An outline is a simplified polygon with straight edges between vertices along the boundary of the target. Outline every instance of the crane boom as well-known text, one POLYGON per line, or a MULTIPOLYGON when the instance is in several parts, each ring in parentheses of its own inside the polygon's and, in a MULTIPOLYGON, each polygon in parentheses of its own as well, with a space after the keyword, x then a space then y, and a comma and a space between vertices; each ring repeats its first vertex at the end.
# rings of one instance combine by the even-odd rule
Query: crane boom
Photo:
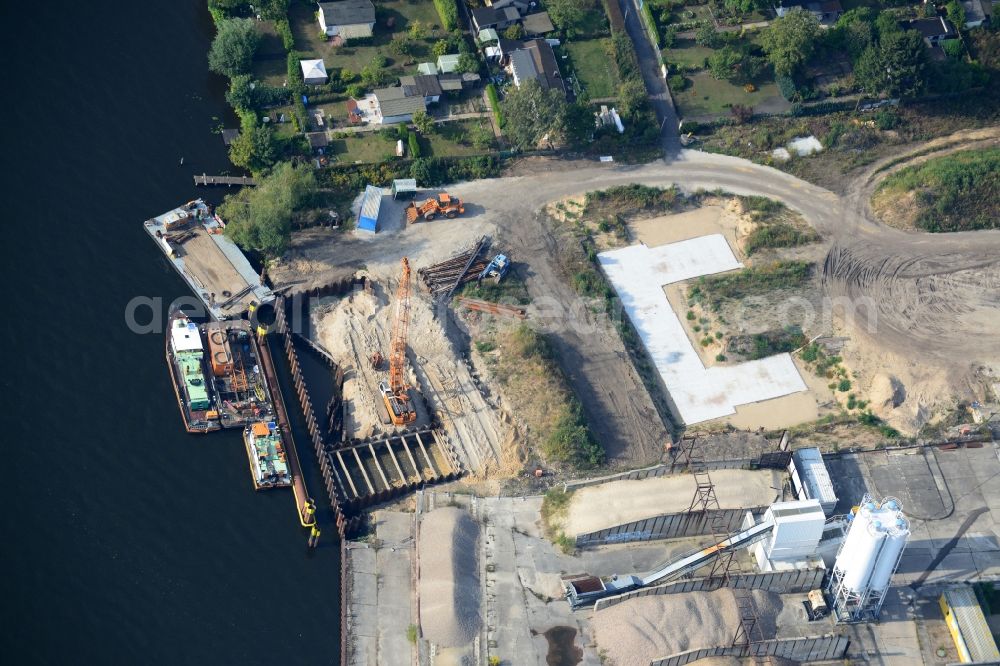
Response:
POLYGON ((396 295, 396 307, 394 315, 390 353, 390 387, 393 393, 397 395, 408 388, 404 376, 410 309, 410 266, 407 258, 402 258, 402 274, 396 295))

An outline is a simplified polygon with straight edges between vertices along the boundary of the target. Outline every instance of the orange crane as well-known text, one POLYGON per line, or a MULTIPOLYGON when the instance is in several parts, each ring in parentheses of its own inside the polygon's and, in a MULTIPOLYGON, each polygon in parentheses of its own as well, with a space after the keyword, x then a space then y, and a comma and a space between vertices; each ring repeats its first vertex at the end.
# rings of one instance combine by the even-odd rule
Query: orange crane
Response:
POLYGON ((396 294, 396 309, 394 315, 389 360, 389 383, 380 382, 379 388, 392 423, 396 425, 405 425, 416 420, 416 412, 410 400, 409 387, 404 376, 410 309, 410 266, 408 260, 405 256, 402 260, 402 275, 396 294))

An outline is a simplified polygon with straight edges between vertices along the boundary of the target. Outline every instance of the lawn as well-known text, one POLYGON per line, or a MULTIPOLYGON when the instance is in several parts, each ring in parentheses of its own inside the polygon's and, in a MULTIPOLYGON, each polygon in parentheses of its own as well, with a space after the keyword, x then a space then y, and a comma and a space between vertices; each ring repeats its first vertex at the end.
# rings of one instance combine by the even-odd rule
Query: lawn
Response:
MULTIPOLYGON (((435 157, 473 155, 491 151, 492 147, 486 151, 475 148, 471 143, 470 132, 480 121, 473 119, 468 119, 437 124, 434 131, 427 137, 421 137, 420 142, 424 157, 431 156, 435 157)), ((492 127, 484 117, 481 121, 492 133, 492 127)))
POLYGON ((777 86, 774 82, 759 83, 756 91, 751 93, 746 92, 743 87, 713 78, 708 71, 701 71, 688 76, 692 84, 684 91, 671 91, 681 117, 688 119, 726 116, 731 106, 737 104, 751 106, 760 112, 779 113, 787 110, 790 106, 781 96, 777 86))
POLYGON ((375 132, 359 132, 337 138, 330 141, 327 153, 341 163, 349 164, 357 162, 374 163, 395 159, 395 138, 390 140, 375 132))
POLYGON ((673 48, 666 51, 664 56, 673 73, 672 65, 680 65, 686 67, 691 67, 704 68, 705 59, 715 53, 712 48, 697 45, 693 39, 677 39, 673 48))
POLYGON ((580 84, 591 99, 609 98, 615 96, 618 82, 617 75, 609 53, 611 49, 609 39, 593 39, 589 40, 567 43, 566 47, 573 65, 580 84))
POLYGON ((396 76, 415 72, 416 63, 435 59, 430 52, 430 48, 436 39, 432 37, 419 43, 416 54, 412 56, 393 56, 386 48, 394 34, 405 33, 412 21, 420 21, 432 31, 439 28, 440 18, 431 0, 412 1, 408 0, 387 0, 377 4, 375 32, 371 45, 336 47, 322 35, 313 5, 294 3, 288 12, 297 51, 324 59, 328 72, 344 69, 357 73, 375 57, 381 55, 387 58, 389 70, 396 76), (390 20, 394 21, 392 28, 387 27, 390 20))
POLYGON ((257 30, 261 37, 260 43, 254 55, 251 72, 254 78, 272 86, 280 87, 284 85, 287 77, 287 57, 281 40, 274 28, 273 22, 268 21, 256 22, 257 30))

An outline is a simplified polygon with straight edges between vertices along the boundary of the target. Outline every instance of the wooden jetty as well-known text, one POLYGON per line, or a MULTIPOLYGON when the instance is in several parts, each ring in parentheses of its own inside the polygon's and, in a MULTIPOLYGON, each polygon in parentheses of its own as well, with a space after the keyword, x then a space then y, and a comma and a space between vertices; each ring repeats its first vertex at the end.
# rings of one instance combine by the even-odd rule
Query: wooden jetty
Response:
POLYGON ((194 175, 194 182, 196 186, 214 186, 218 185, 233 186, 253 186, 257 184, 251 176, 226 176, 201 174, 203 175, 194 175))

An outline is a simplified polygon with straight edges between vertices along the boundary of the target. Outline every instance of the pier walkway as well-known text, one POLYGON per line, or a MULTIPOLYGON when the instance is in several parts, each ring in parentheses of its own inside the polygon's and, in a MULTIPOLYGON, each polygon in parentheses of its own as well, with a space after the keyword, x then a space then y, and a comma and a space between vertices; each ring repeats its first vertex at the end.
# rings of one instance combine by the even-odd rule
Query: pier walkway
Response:
POLYGON ((195 186, 213 186, 217 185, 234 186, 255 186, 256 182, 251 176, 233 176, 211 175, 204 174, 193 176, 195 186))

